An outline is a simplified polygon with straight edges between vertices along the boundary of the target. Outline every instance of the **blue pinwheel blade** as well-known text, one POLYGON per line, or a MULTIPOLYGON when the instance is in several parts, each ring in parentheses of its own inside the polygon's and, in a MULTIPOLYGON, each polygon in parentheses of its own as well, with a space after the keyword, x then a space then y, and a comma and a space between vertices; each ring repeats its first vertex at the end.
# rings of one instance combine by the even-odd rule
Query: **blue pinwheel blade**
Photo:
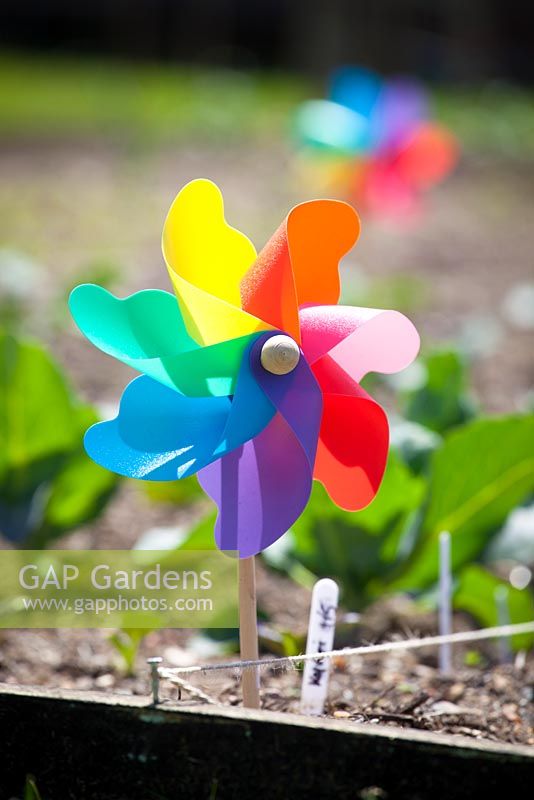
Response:
POLYGON ((335 71, 331 79, 330 100, 348 108, 365 118, 369 120, 381 90, 382 84, 381 78, 373 72, 362 67, 352 66, 345 66, 335 71))
POLYGON ((246 350, 237 380, 236 391, 233 397, 187 397, 147 376, 141 376, 130 383, 123 393, 118 416, 113 420, 96 424, 86 432, 85 447, 90 457, 99 464, 116 473, 132 478, 163 481, 174 480, 191 475, 218 458, 224 456, 261 432, 273 418, 276 409, 254 377, 250 362, 250 352, 254 343, 246 350))
POLYGON ((232 402, 226 397, 191 398, 181 395, 147 376, 142 376, 132 381, 123 392, 118 416, 111 421, 94 424, 86 433, 84 443, 88 455, 101 466, 126 477, 153 480, 174 480, 194 473, 202 466, 208 463, 224 429, 232 402))

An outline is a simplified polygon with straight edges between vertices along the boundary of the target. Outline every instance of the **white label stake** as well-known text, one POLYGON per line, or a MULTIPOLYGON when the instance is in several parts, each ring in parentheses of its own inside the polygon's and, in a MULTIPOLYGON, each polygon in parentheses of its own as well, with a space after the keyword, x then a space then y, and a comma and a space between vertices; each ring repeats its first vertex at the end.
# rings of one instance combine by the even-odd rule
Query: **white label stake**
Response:
MULTIPOLYGON (((449 531, 442 531, 439 537, 439 634, 446 637, 452 633, 452 603, 451 599, 452 593, 451 554, 451 537, 449 531)), ((450 642, 440 644, 439 653, 439 667, 442 675, 450 675, 452 671, 452 651, 450 642)))
MULTIPOLYGON (((497 619, 498 626, 510 626, 509 591, 506 586, 501 585, 495 588, 494 597, 496 605, 497 619)), ((500 637, 498 641, 500 663, 506 663, 512 661, 512 652, 509 638, 505 637, 500 637)))
MULTIPOLYGON (((338 586, 333 580, 326 578, 318 581, 313 588, 307 641, 306 654, 310 654, 329 651, 333 649, 339 591, 338 586)), ((328 688, 330 661, 327 657, 306 661, 304 666, 301 697, 300 710, 302 714, 311 715, 319 715, 323 713, 328 688)))

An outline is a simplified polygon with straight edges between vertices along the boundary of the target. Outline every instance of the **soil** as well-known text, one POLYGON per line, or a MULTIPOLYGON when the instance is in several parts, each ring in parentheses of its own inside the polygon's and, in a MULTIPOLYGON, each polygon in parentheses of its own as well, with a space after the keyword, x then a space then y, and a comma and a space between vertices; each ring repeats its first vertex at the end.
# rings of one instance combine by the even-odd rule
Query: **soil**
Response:
MULTIPOLYGON (((440 675, 435 648, 362 657, 337 657, 333 661, 325 716, 357 722, 391 725, 511 743, 534 745, 534 656, 519 653, 512 662, 499 663, 495 644, 485 644, 469 651, 465 646, 454 648, 454 672, 449 676, 440 675), (466 667, 466 659, 475 655, 478 663, 466 667)), ((167 668, 235 659, 235 655, 201 655, 193 640, 195 631, 165 630, 149 632, 140 647, 133 676, 125 674, 109 641, 112 630, 72 630, 0 631, 0 682, 15 684, 144 695, 150 692, 147 656, 161 655, 167 668)), ((336 646, 346 646, 436 633, 434 614, 420 614, 407 599, 397 598, 370 608, 354 626, 341 626, 343 633, 336 646)), ((258 602, 274 624, 302 635, 309 607, 309 593, 281 576, 270 573, 260 564, 258 570, 258 602)), ((227 705, 241 704, 240 681, 235 669, 188 676, 180 689, 164 679, 160 692, 162 701, 211 702, 227 705)), ((262 708, 298 713, 302 672, 297 669, 267 667, 261 670, 262 708)), ((472 627, 471 621, 457 615, 454 628, 460 630, 472 627)))
MULTIPOLYGON (((176 152, 128 153, 94 143, 56 147, 3 146, 0 150, 0 242, 35 257, 40 264, 39 313, 31 316, 26 326, 46 336, 84 398, 102 404, 115 403, 132 373, 84 342, 63 314, 64 296, 86 266, 106 258, 119 265, 118 293, 151 287, 168 288, 158 240, 165 212, 177 188, 196 175, 209 175, 224 188, 228 218, 261 246, 291 205, 311 194, 292 178, 290 152, 278 144, 224 150, 196 148, 176 152), (60 306, 59 319, 51 321, 52 311, 60 306)), ((532 280, 530 207, 534 164, 485 162, 467 159, 453 178, 433 194, 423 223, 408 230, 364 220, 362 239, 343 267, 346 277, 364 274, 369 280, 408 275, 422 281, 425 301, 410 312, 426 343, 457 339, 459 331, 474 338, 473 324, 493 325, 494 345, 474 361, 474 387, 483 406, 490 412, 511 412, 525 405, 534 379, 530 333, 512 324, 503 312, 503 300, 511 286, 532 280)), ((477 648, 483 661, 477 666, 464 666, 465 649, 457 648, 454 678, 440 677, 433 651, 334 661, 327 714, 334 717, 454 733, 506 742, 534 744, 532 693, 534 659, 519 657, 515 663, 498 664, 494 645, 477 648)), ((97 630, 0 631, 0 682, 133 693, 148 692, 144 658, 160 653, 169 667, 207 659, 193 645, 190 632, 168 630, 149 633, 140 647, 134 678, 121 673, 107 631, 97 630)), ((185 524, 200 513, 198 505, 187 509, 152 504, 139 488, 126 482, 101 518, 56 546, 128 549, 150 526, 185 524)), ((286 579, 259 568, 259 601, 274 623, 296 632, 303 630, 309 606, 309 594, 286 579)), ((399 613, 398 602, 394 612, 386 606, 372 609, 342 644, 386 640, 397 633, 434 633, 435 619, 399 613)), ((263 707, 294 711, 298 708, 300 672, 262 670, 263 707)), ((233 705, 240 701, 236 677, 224 673, 197 683, 212 699, 233 705)), ((165 684, 162 696, 176 698, 176 689, 165 684)), ((465 626, 467 621, 458 617, 456 627, 465 626)))

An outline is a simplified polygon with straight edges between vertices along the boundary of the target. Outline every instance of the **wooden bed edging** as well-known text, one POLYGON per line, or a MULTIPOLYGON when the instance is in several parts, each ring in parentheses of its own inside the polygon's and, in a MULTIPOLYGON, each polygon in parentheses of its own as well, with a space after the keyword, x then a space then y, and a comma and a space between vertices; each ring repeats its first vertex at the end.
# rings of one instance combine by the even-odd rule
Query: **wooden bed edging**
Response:
POLYGON ((534 781, 534 749, 423 732, 329 720, 320 720, 282 713, 235 708, 166 704, 151 708, 148 698, 96 693, 32 689, 0 684, 0 800, 21 797, 26 774, 34 775, 43 800, 227 800, 309 798, 334 798, 338 800, 456 800, 498 797, 526 796, 534 781))

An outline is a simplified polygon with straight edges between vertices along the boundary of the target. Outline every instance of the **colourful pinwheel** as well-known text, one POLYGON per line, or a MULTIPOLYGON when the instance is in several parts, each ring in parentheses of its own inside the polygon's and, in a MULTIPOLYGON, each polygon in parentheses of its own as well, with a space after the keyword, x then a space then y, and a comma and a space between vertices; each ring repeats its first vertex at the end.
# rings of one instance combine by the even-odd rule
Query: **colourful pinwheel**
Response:
POLYGON ((402 216, 418 209, 423 191, 440 182, 453 168, 458 158, 458 145, 450 132, 430 120, 427 94, 419 83, 402 77, 384 81, 375 74, 359 67, 345 67, 334 73, 329 99, 307 101, 298 108, 295 120, 295 132, 299 146, 318 157, 313 160, 328 184, 335 186, 361 208, 372 214, 402 216))
POLYGON ((358 384, 367 371, 390 373, 406 367, 417 354, 420 339, 412 323, 399 312, 337 306, 340 290, 338 263, 358 238, 360 226, 356 211, 344 202, 329 200, 308 201, 294 208, 258 256, 249 240, 225 222, 221 191, 209 180, 194 180, 179 193, 172 205, 163 229, 163 252, 176 295, 158 290, 145 290, 121 300, 96 285, 79 285, 70 296, 70 308, 78 327, 95 346, 142 373, 125 388, 117 418, 91 426, 85 436, 85 449, 96 462, 121 475, 139 479, 174 480, 197 473, 200 483, 219 507, 215 536, 219 548, 238 552, 240 557, 255 555, 281 537, 305 508, 314 478, 323 483, 334 502, 349 510, 361 509, 372 500, 381 482, 388 449, 388 423, 384 411, 358 384))

